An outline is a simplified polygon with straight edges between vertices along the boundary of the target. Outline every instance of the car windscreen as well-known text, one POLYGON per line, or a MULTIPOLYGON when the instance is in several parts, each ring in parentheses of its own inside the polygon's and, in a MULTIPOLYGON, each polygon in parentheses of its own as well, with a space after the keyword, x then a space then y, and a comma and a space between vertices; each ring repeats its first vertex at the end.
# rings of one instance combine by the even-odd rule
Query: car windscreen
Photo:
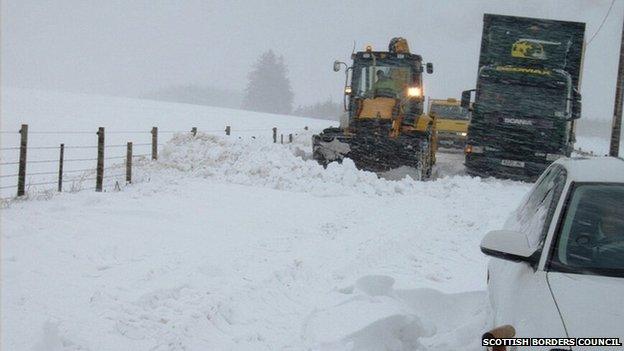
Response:
POLYGON ((581 184, 576 185, 571 196, 568 200, 567 209, 560 230, 553 257, 554 266, 570 272, 617 276, 624 276, 624 184, 581 184))
POLYGON ((452 105, 432 104, 429 112, 436 115, 437 117, 446 119, 465 120, 469 120, 470 114, 467 109, 457 105, 452 105))

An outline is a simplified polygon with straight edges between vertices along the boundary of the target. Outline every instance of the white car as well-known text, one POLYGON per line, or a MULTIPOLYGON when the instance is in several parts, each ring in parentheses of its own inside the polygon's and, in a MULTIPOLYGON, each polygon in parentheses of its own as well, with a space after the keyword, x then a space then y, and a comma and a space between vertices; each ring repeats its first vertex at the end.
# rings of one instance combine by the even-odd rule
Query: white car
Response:
POLYGON ((493 327, 509 325, 515 328, 515 338, 582 338, 573 342, 584 344, 607 343, 605 346, 575 346, 507 347, 508 350, 586 350, 624 350, 624 346, 610 346, 618 340, 603 341, 587 338, 619 338, 619 343, 624 343, 624 160, 610 157, 561 159, 553 163, 540 177, 517 210, 508 219, 503 230, 489 232, 480 243, 482 252, 493 257, 488 266, 488 292, 493 314, 493 327))

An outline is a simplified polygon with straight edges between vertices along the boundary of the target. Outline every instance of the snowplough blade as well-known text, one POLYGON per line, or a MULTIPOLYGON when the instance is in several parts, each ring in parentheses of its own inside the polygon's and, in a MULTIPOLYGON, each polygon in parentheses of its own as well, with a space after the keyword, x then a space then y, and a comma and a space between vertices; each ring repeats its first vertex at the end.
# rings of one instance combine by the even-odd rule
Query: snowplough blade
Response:
POLYGON ((411 167, 417 170, 422 180, 429 177, 431 173, 431 146, 426 133, 416 131, 402 134, 395 138, 389 138, 386 133, 346 133, 340 128, 328 128, 318 135, 313 135, 313 157, 321 164, 325 166, 332 162, 342 162, 343 159, 348 158, 352 160, 358 169, 375 172, 384 172, 404 166, 411 167))

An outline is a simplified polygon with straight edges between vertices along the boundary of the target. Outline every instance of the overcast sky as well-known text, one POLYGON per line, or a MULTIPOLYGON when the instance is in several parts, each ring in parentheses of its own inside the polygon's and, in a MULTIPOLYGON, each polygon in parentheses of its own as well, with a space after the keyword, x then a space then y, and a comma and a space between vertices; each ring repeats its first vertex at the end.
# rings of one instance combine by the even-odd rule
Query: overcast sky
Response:
MULTIPOLYGON (((459 96, 460 92, 475 85, 483 12, 587 22, 586 39, 595 34, 612 0, 462 1, 441 0, 369 1, 362 0, 342 1, 311 0, 307 1, 165 0, 62 0, 54 1, 32 0, 2 0, 1 27, 1 85, 127 96, 137 96, 173 85, 195 84, 242 90, 246 84, 246 75, 261 52, 272 49, 285 57, 297 104, 308 104, 331 97, 342 100, 343 73, 334 73, 331 68, 334 59, 348 60, 355 40, 359 51, 367 44, 386 49, 390 37, 402 36, 408 39, 411 49, 435 65, 435 73, 425 78, 426 95, 437 97, 459 96)), ((624 0, 616 0, 612 10, 600 32, 586 49, 582 91, 584 99, 584 118, 611 119, 621 29, 624 12, 624 0)))

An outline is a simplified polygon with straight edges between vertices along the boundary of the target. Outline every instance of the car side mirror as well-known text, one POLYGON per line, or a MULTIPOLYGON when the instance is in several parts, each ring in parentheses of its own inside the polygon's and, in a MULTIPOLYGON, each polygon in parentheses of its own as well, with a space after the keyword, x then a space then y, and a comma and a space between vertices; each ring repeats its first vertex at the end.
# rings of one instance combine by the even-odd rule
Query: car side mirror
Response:
POLYGON ((340 71, 340 68, 341 62, 336 60, 333 64, 333 68, 334 72, 336 72, 340 71))
POLYGON ((532 264, 537 263, 537 251, 529 246, 528 239, 524 233, 508 230, 498 230, 487 233, 480 243, 481 251, 486 255, 502 259, 519 262, 526 262, 532 264))
POLYGON ((472 89, 470 90, 466 90, 462 92, 461 97, 461 104, 460 102, 461 107, 466 109, 471 110, 470 107, 470 105, 472 93, 476 89, 472 89))
POLYGON ((433 67, 433 63, 426 63, 426 71, 428 74, 432 74, 434 71, 433 67))

